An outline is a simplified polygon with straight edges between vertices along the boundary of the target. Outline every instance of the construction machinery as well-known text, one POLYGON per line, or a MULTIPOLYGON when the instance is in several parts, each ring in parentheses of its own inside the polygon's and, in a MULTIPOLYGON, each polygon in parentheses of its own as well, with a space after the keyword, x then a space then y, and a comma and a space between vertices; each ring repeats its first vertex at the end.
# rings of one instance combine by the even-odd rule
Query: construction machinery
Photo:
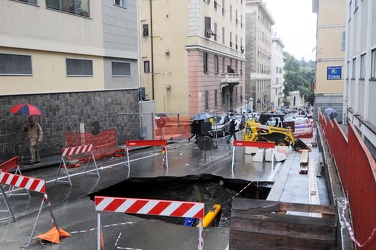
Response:
POLYGON ((252 120, 245 123, 245 128, 243 134, 243 141, 256 141, 273 142, 279 146, 287 146, 291 145, 297 152, 304 149, 312 150, 302 141, 294 137, 293 132, 291 128, 278 127, 274 126, 263 125, 252 120))

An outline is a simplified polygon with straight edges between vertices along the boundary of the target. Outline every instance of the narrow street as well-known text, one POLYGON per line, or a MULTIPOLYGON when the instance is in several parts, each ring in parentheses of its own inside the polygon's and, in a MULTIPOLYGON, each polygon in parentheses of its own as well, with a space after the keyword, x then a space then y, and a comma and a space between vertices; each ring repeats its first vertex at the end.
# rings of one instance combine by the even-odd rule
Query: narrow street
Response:
MULTIPOLYGON (((217 138, 218 148, 206 151, 200 150, 194 142, 182 141, 170 144, 167 151, 168 159, 168 168, 162 167, 162 158, 161 149, 157 147, 131 151, 130 156, 130 172, 126 163, 127 157, 110 157, 96 162, 101 178, 97 177, 94 164, 90 162, 89 169, 85 176, 85 164, 78 168, 69 168, 69 174, 72 182, 72 186, 59 182, 55 184, 58 165, 42 168, 29 169, 23 175, 46 180, 46 185, 49 202, 58 227, 71 234, 71 236, 62 238, 59 245, 32 239, 29 249, 96 249, 97 239, 97 214, 95 210, 95 205, 88 195, 112 186, 130 178, 138 178, 166 176, 177 177, 192 175, 210 174, 233 180, 243 180, 263 183, 274 182, 283 167, 283 163, 276 163, 273 169, 270 162, 253 162, 252 155, 244 155, 244 148, 236 148, 234 170, 231 169, 233 144, 227 144, 224 138, 217 138)), ((127 214, 102 212, 101 222, 106 227, 103 231, 106 249, 114 249, 118 234, 123 233, 118 241, 118 246, 145 249, 197 249, 198 229, 162 222, 158 220, 147 220, 127 214)), ((8 199, 16 219, 16 223, 11 219, 1 222, 3 230, 0 235, 0 249, 19 249, 27 244, 35 222, 43 198, 40 193, 30 192, 31 200, 26 196, 15 196, 20 190, 15 190, 8 199)), ((229 227, 210 227, 204 229, 204 235, 205 249, 227 249, 229 242, 229 227)), ((53 227, 50 216, 49 209, 44 205, 33 236, 47 232, 53 227)), ((63 172, 59 172, 59 181, 67 179, 63 172)), ((307 179, 307 175, 299 175, 298 178, 307 179)), ((291 157, 298 153, 292 152, 291 157)))

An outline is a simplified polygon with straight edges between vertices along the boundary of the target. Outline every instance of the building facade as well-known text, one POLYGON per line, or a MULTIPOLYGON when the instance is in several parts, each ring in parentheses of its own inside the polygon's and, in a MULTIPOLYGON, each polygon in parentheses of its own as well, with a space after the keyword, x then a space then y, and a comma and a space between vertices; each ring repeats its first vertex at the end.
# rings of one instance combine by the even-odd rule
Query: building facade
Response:
POLYGON ((272 78, 271 74, 272 68, 271 69, 272 45, 272 27, 275 23, 275 22, 262 0, 245 0, 246 6, 246 63, 246 99, 249 100, 253 100, 254 104, 254 109, 257 111, 267 110, 272 108, 271 91, 271 86, 272 78))
POLYGON ((280 37, 274 36, 272 39, 272 47, 271 70, 271 105, 273 109, 277 108, 281 108, 283 106, 284 90, 284 74, 283 67, 284 69, 283 52, 284 45, 280 37))
MULTIPOLYGON (((343 101, 344 60, 345 54, 345 39, 344 41, 346 25, 346 0, 333 0, 329 1, 321 0, 313 0, 312 3, 313 13, 317 13, 317 31, 316 35, 317 39, 316 56, 316 76, 314 92, 315 96, 314 108, 317 109, 319 108, 323 110, 330 107, 335 109, 338 114, 342 113, 343 101)), ((340 116, 336 119, 341 122, 343 118, 340 116)))
POLYGON ((376 13, 376 3, 371 0, 356 1, 346 0, 346 19, 347 23, 346 30, 346 45, 344 94, 343 117, 344 121, 351 121, 358 130, 367 146, 370 150, 374 158, 376 158, 376 108, 376 100, 373 95, 376 93, 376 21, 374 13, 376 13))
MULTIPOLYGON (((113 113, 122 112, 138 112, 138 89, 139 85, 138 68, 138 27, 136 2, 107 0, 95 1, 84 0, 62 1, 27 0, 2 0, 0 4, 0 85, 1 115, 2 119, 0 148, 4 156, 20 153, 20 143, 13 139, 19 136, 21 124, 26 121, 25 117, 18 117, 7 112, 13 106, 20 103, 30 103, 40 107, 44 113, 38 119, 45 131, 44 141, 41 146, 41 155, 60 152, 65 143, 65 131, 71 129, 81 122, 90 128, 90 122, 99 121, 103 127, 126 127, 127 122, 117 126, 113 113)), ((137 125, 132 125, 128 135, 125 128, 121 138, 134 136, 138 138, 137 125)), ((132 123, 138 124, 137 119, 131 118, 132 123)))
POLYGON ((156 1, 150 1, 142 0, 140 4, 141 36, 140 40, 141 54, 141 86, 145 88, 145 99, 155 100, 156 112, 171 113, 181 112, 186 113, 196 113, 204 111, 212 111, 223 112, 244 105, 244 101, 245 37, 245 27, 244 4, 243 0, 236 1, 220 0, 213 1, 205 0, 173 1, 164 0, 156 1))

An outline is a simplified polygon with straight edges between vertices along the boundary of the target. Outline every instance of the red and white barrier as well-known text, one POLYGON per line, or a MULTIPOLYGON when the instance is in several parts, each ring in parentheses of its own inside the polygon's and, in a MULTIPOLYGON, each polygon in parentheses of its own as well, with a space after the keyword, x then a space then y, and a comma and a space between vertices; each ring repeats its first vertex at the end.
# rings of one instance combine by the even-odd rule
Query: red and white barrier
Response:
POLYGON ((93 147, 93 146, 91 143, 90 145, 86 145, 73 147, 67 148, 62 149, 62 156, 68 156, 83 153, 91 152, 93 147))
POLYGON ((204 217, 204 203, 198 202, 177 201, 165 200, 143 199, 127 198, 113 197, 95 196, 95 208, 98 213, 98 226, 97 245, 97 249, 100 250, 101 244, 101 229, 100 212, 104 211, 109 212, 114 212, 138 214, 152 215, 195 218, 199 219, 199 236, 198 249, 202 250, 204 245, 203 238, 203 233, 202 220, 204 217))
MULTIPOLYGON (((127 164, 129 172, 130 170, 129 149, 129 147, 140 146, 158 146, 162 147, 162 153, 164 154, 163 163, 165 163, 167 170, 168 168, 168 161, 167 144, 167 140, 128 140, 127 139, 126 144, 127 164)), ((125 161, 124 164, 125 165, 126 165, 125 161)))
MULTIPOLYGON (((15 174, 17 174, 22 175, 20 167, 18 161, 19 156, 16 156, 11 159, 4 162, 0 164, 0 173, 1 171, 6 172, 8 172, 14 169, 15 169, 15 174)), ((30 199, 30 195, 27 189, 26 192, 27 193, 15 194, 12 195, 28 195, 30 199)), ((8 192, 10 197, 11 194, 11 191, 13 191, 14 187, 10 187, 8 192)))
MULTIPOLYGON (((52 222, 57 229, 56 221, 54 217, 51 209, 47 201, 46 186, 46 181, 41 179, 24 176, 16 174, 13 174, 5 172, 0 172, 0 183, 33 191, 38 192, 43 194, 43 198, 34 226, 30 235, 29 241, 27 246, 29 246, 33 236, 41 211, 43 207, 43 203, 46 202, 50 211, 52 222)), ((4 199, 7 205, 10 216, 6 218, 0 219, 3 220, 7 219, 12 217, 15 222, 15 218, 8 201, 5 195, 1 185, 0 186, 0 190, 4 196, 4 199)))
POLYGON ((275 144, 274 142, 270 142, 252 141, 244 141, 234 140, 233 143, 233 147, 232 166, 232 171, 234 170, 235 154, 235 149, 240 146, 243 147, 250 147, 267 148, 271 148, 273 149, 272 158, 272 166, 274 169, 274 152, 275 144))
POLYGON ((18 187, 23 188, 34 191, 44 193, 46 192, 45 187, 45 181, 40 179, 23 176, 21 175, 13 174, 5 172, 0 172, 0 183, 18 187))
POLYGON ((96 174, 97 174, 99 178, 100 176, 98 169, 92 149, 93 149, 93 145, 91 144, 89 145, 85 145, 73 147, 63 148, 62 151, 62 155, 61 159, 57 173, 55 180, 55 185, 57 181, 58 182, 69 182, 70 185, 72 185, 71 179, 66 166, 67 165, 65 159, 66 157, 75 155, 79 154, 83 154, 85 153, 90 154, 90 157, 87 163, 85 171, 85 176, 86 174, 91 160, 93 160, 96 170, 96 174), (67 176, 68 180, 69 181, 58 181, 58 179, 60 172, 62 166, 63 166, 63 170, 67 176))

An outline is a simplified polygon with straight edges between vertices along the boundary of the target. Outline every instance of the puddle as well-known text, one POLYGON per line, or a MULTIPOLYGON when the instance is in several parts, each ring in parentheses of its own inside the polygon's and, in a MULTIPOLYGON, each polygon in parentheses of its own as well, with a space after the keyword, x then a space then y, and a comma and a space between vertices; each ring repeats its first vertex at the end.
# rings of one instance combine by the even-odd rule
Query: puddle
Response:
MULTIPOLYGON (((205 174, 203 175, 192 175, 180 177, 162 176, 164 177, 136 178, 131 178, 127 179, 122 182, 88 195, 93 201, 95 196, 106 196, 115 197, 134 198, 183 201, 199 201, 205 203, 205 214, 212 208, 214 204, 220 204, 222 207, 222 212, 220 218, 215 222, 213 226, 226 227, 230 227, 230 219, 232 199, 235 195, 238 198, 261 199, 265 200, 267 197, 273 184, 272 182, 253 182, 245 189, 241 193, 237 195, 236 194, 249 184, 249 181, 238 179, 227 179, 222 177, 205 174)), ((156 219, 180 225, 184 224, 184 218, 160 216, 140 215, 133 215, 148 219, 156 219)))

